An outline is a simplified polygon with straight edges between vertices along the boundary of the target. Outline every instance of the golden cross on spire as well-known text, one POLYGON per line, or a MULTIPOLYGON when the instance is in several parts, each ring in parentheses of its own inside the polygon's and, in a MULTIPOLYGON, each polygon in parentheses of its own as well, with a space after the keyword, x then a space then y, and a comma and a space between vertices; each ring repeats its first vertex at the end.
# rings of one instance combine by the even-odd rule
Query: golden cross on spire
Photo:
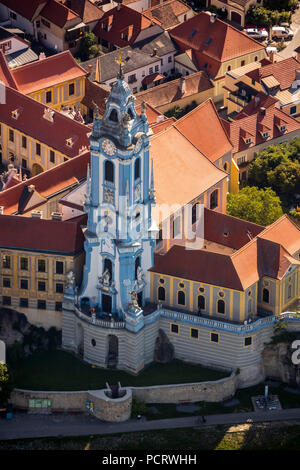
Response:
POLYGON ((119 75, 118 73, 118 78, 123 79, 124 77, 123 70, 123 66, 124 68, 125 63, 122 59, 121 54, 118 59, 115 59, 115 61, 119 64, 120 68, 119 75))

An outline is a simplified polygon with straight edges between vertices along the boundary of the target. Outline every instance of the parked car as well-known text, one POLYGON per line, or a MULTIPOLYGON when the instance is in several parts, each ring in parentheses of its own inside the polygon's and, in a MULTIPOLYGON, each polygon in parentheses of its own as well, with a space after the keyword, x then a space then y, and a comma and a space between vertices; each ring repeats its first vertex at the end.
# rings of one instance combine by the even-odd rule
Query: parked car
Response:
POLYGON ((272 37, 275 39, 293 39, 294 35, 294 33, 290 28, 283 26, 273 26, 272 29, 272 37))
POLYGON ((246 34, 255 39, 259 39, 264 40, 268 38, 268 33, 266 30, 262 29, 261 30, 257 28, 248 28, 244 30, 246 33, 246 34))

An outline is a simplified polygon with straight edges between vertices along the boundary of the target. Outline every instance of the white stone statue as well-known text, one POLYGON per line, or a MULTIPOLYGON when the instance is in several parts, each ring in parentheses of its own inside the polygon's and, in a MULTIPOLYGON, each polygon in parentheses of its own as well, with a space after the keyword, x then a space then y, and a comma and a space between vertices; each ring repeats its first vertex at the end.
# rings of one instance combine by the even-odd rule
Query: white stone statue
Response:
POLYGON ((70 270, 67 275, 67 287, 71 287, 74 288, 75 286, 75 276, 73 271, 71 270, 70 270))
POLYGON ((137 282, 139 285, 143 283, 144 274, 142 269, 139 265, 137 268, 137 282))

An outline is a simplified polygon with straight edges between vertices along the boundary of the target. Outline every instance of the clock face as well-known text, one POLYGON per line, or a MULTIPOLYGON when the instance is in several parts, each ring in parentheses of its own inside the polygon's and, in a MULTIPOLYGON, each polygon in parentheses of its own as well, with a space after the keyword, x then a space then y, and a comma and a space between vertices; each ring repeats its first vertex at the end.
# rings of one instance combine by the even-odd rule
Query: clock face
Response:
POLYGON ((136 143, 134 151, 136 152, 134 153, 138 153, 140 150, 142 146, 142 140, 143 139, 139 138, 136 143))
POLYGON ((116 147, 114 143, 110 140, 108 139, 104 139, 102 143, 102 148, 105 153, 110 156, 113 156, 116 152, 116 147))

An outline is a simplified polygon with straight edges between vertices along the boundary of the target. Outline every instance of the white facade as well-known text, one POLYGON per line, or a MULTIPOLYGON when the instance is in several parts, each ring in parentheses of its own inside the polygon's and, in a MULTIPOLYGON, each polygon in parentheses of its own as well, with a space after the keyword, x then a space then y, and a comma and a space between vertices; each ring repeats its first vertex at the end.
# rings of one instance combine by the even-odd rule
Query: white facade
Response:
POLYGON ((1 20, 8 20, 11 22, 11 26, 17 28, 19 28, 23 30, 27 33, 33 35, 34 35, 34 32, 33 23, 29 20, 17 13, 2 4, 0 4, 0 14, 1 20))

